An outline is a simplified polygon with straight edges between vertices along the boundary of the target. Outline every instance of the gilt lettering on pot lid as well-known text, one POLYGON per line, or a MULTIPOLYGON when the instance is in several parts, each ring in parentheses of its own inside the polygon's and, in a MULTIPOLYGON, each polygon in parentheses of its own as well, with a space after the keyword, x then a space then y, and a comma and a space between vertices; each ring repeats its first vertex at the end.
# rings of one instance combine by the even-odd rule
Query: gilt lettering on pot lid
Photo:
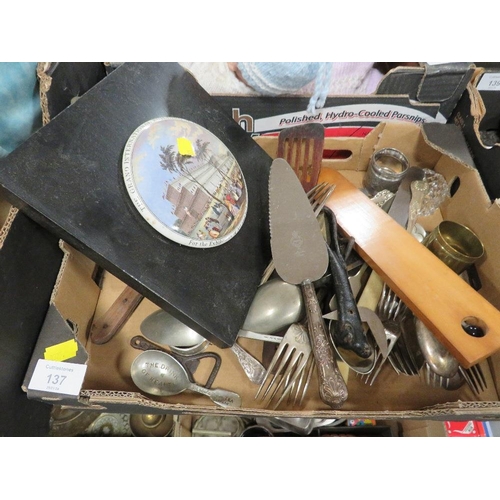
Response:
POLYGON ((127 141, 123 154, 122 167, 125 185, 133 204, 144 219, 162 235, 180 244, 192 247, 203 248, 219 246, 234 237, 241 228, 246 217, 248 196, 246 184, 240 167, 230 150, 214 134, 197 124, 180 118, 164 117, 151 120, 138 127, 127 141))

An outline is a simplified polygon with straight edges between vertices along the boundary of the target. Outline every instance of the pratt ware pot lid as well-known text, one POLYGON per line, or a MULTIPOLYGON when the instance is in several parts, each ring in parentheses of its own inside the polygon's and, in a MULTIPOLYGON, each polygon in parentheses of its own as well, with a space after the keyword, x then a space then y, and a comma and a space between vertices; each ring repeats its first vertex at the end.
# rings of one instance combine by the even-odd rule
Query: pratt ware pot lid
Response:
POLYGON ((162 235, 182 245, 204 248, 218 246, 228 241, 236 235, 242 226, 247 212, 247 188, 240 166, 230 151, 214 134, 197 124, 180 118, 162 117, 145 122, 134 131, 125 145, 122 163, 124 182, 133 204, 144 219, 162 235))

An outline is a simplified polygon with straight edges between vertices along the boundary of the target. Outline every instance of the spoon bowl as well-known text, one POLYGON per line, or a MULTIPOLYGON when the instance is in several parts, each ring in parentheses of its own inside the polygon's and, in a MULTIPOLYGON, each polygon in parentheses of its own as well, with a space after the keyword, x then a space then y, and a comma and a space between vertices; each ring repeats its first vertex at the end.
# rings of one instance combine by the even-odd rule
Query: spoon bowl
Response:
POLYGON ((170 346, 184 348, 189 348, 203 343, 206 339, 167 312, 161 309, 154 312, 145 318, 140 325, 140 329, 143 335, 155 343, 170 346))
MULTIPOLYGON (((173 353, 184 356, 188 356, 198 354, 203 351, 210 345, 209 341, 205 339, 195 331, 176 319, 170 314, 163 310, 158 310, 153 313, 144 319, 140 326, 141 332, 147 339, 159 345, 167 345, 173 353)), ((260 384, 265 374, 265 369, 260 362, 235 342, 230 348, 237 358, 243 370, 251 382, 260 384)))
POLYGON ((458 371, 460 366, 457 359, 439 342, 433 334, 423 323, 420 319, 416 319, 415 323, 418 342, 421 351, 425 359, 431 370, 439 376, 451 379, 458 371))
POLYGON ((266 334, 271 334, 280 331, 294 323, 300 322, 305 317, 305 310, 302 293, 299 286, 287 283, 277 278, 268 281, 259 287, 252 302, 243 325, 241 329, 266 334))
POLYGON ((191 381, 186 371, 180 362, 165 352, 153 350, 143 352, 138 356, 134 360, 131 367, 131 377, 135 385, 141 390, 146 393, 157 396, 171 396, 179 394, 184 391, 188 390, 208 396, 213 402, 223 407, 241 407, 241 399, 239 395, 233 392, 222 389, 209 389, 191 381))
POLYGON ((372 351, 371 355, 367 358, 362 358, 352 351, 348 349, 343 348, 334 344, 332 344, 338 355, 341 360, 348 365, 351 370, 362 375, 366 375, 372 372, 375 366, 376 359, 375 350, 369 336, 367 336, 368 343, 372 346, 372 351))

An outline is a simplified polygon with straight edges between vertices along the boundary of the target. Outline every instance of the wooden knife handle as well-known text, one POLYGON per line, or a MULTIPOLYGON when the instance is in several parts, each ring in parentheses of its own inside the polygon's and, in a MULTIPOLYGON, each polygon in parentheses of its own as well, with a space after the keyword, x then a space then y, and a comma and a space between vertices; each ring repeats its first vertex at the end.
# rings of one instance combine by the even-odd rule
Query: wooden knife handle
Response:
POLYGON ((127 286, 107 311, 103 315, 93 322, 90 334, 91 341, 95 344, 104 344, 110 341, 120 330, 142 301, 143 296, 132 288, 127 286))
POLYGON ((329 341, 325 325, 314 287, 310 280, 305 280, 301 286, 306 308, 308 324, 308 330, 312 348, 318 371, 319 377, 319 385, 320 397, 324 403, 335 409, 341 408, 347 398, 348 394, 347 387, 338 367, 333 349, 329 341))

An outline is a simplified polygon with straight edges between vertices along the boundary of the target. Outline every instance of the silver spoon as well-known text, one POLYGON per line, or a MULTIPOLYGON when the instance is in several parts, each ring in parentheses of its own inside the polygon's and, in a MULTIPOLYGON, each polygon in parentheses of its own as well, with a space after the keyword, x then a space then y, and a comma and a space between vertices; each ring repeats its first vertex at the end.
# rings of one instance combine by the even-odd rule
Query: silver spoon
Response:
MULTIPOLYGON (((362 322, 367 324, 368 330, 368 340, 371 346, 376 345, 376 349, 372 349, 372 354, 367 358, 362 358, 355 353, 349 350, 336 345, 332 339, 332 344, 338 356, 348 365, 351 370, 362 375, 369 375, 373 370, 377 360, 377 352, 381 352, 386 357, 388 353, 388 346, 383 324, 375 312, 365 307, 359 307, 359 312, 362 322)), ((336 310, 322 316, 329 321, 328 327, 330 334, 330 338, 333 339, 333 331, 335 327, 334 321, 338 319, 338 314, 336 310)))
POLYGON ((451 378, 459 371, 459 364, 457 359, 440 343, 429 329, 425 326, 421 320, 417 318, 415 322, 418 343, 421 351, 427 363, 434 373, 442 377, 451 378))
POLYGON ((143 335, 155 343, 160 344, 177 347, 190 347, 199 344, 205 340, 202 336, 164 310, 157 310, 145 318, 140 325, 140 329, 143 335))
POLYGON ((300 322, 304 318, 305 310, 301 290, 299 286, 293 285, 276 278, 268 281, 258 288, 250 307, 241 330, 257 332, 265 334, 271 334, 280 331, 294 323, 300 322))
MULTIPOLYGON (((200 345, 207 340, 186 325, 175 318, 164 310, 158 310, 146 317, 140 325, 140 330, 145 337, 154 342, 161 345, 165 345, 177 348, 187 348, 200 345)), ((230 348, 237 358, 242 368, 250 381, 256 384, 260 384, 264 378, 266 371, 262 364, 255 358, 238 344, 234 343, 230 348)))
POLYGON ((191 381, 184 367, 174 358, 168 354, 162 351, 150 350, 142 353, 136 357, 131 366, 131 377, 136 386, 141 390, 149 394, 157 396, 172 396, 188 390, 208 396, 214 403, 225 408, 236 407, 241 407, 241 397, 236 393, 223 389, 208 389, 191 381))

